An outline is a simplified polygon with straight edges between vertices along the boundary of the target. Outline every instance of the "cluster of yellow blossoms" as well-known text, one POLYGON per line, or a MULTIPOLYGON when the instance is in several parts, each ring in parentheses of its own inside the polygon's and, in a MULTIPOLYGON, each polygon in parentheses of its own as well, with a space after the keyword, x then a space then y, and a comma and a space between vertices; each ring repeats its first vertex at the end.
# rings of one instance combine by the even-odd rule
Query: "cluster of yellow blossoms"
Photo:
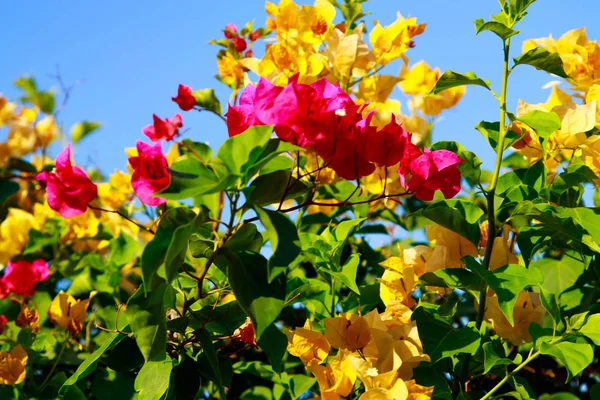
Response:
POLYGON ((391 399, 404 400, 422 400, 431 398, 433 387, 422 387, 413 380, 413 370, 421 362, 430 360, 423 350, 415 322, 411 322, 411 309, 398 302, 394 302, 381 314, 374 310, 363 316, 354 314, 342 314, 338 317, 325 319, 325 334, 313 330, 312 324, 308 320, 303 328, 296 328, 293 332, 288 331, 288 352, 300 359, 317 379, 322 399, 336 400, 341 396, 349 396, 358 378, 363 384, 366 392, 360 396, 361 400, 391 399), (336 356, 330 356, 332 348, 337 350, 336 356))
MULTIPOLYGON (((487 243, 487 222, 481 224, 481 240, 477 247, 461 235, 439 225, 426 226, 426 234, 432 246, 420 245, 407 249, 401 250, 399 257, 392 257, 381 264, 385 269, 380 281, 380 297, 387 307, 393 306, 398 302, 407 307, 411 307, 415 304, 412 294, 417 287, 419 277, 428 272, 434 272, 444 268, 464 268, 464 263, 461 259, 466 256, 478 257, 484 254, 487 243)), ((497 296, 492 290, 488 290, 485 317, 492 325, 497 334, 515 345, 531 341, 527 326, 533 321, 541 325, 545 312, 541 304, 539 293, 522 291, 518 296, 514 311, 514 325, 511 325, 499 307, 497 296)), ((490 271, 508 264, 519 264, 519 259, 514 253, 514 237, 509 226, 505 226, 503 234, 494 239, 490 261, 490 271)), ((431 290, 444 293, 444 289, 427 287, 431 290)))
MULTIPOLYGON (((47 313, 50 320, 59 328, 66 331, 74 337, 78 336, 82 330, 84 321, 87 319, 87 313, 89 305, 96 292, 92 292, 87 300, 79 300, 68 294, 61 291, 51 302, 47 313)), ((20 345, 16 345, 10 352, 0 351, 0 385, 15 385, 24 381, 26 377, 26 367, 28 359, 28 355, 26 350, 20 345)), ((19 314, 15 321, 15 325, 20 329, 35 332, 39 331, 39 314, 35 308, 29 308, 24 299, 20 300, 21 309, 19 314)))
POLYGON ((14 102, 10 102, 0 94, 0 128, 6 127, 9 131, 5 142, 0 144, 0 166, 4 165, 10 157, 22 157, 30 154, 34 152, 38 149, 47 147, 59 134, 59 129, 56 123, 54 116, 46 114, 35 108, 31 108, 24 106, 19 106, 14 102))
MULTIPOLYGON (((552 134, 548 140, 545 156, 543 155, 539 139, 535 133, 527 130, 523 139, 514 146, 532 163, 543 158, 545 164, 551 172, 555 172, 557 165, 561 162, 577 156, 600 177, 600 136, 594 133, 600 126, 600 43, 587 39, 584 27, 566 33, 558 39, 550 37, 526 41, 523 46, 523 53, 536 47, 542 47, 551 52, 559 55, 573 92, 572 96, 553 85, 551 94, 546 104, 530 105, 520 101, 517 117, 533 110, 553 111, 560 116, 561 128, 552 134), (583 104, 577 104, 574 99, 580 99, 583 104)), ((514 130, 521 134, 521 127, 516 126, 514 130)))

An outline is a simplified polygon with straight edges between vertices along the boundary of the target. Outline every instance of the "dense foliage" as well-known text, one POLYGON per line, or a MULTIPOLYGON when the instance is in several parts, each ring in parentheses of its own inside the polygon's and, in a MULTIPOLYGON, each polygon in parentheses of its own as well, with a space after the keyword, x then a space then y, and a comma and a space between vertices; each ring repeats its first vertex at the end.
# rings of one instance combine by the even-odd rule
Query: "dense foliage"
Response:
POLYGON ((533 0, 501 0, 498 15, 474 21, 477 34, 495 34, 503 45, 500 82, 490 82, 471 73, 445 72, 407 58, 426 25, 400 15, 387 27, 377 22, 367 32, 365 0, 317 1, 312 7, 283 0, 277 5, 268 2, 266 27, 227 25, 216 41, 218 80, 232 89, 226 112, 212 90, 180 85, 173 100, 185 112, 199 111, 223 120, 229 138, 217 149, 185 136, 183 115, 154 119, 142 132, 152 144, 140 140, 128 153, 128 168, 105 177, 102 170, 79 168, 70 158, 78 142, 101 126, 84 120, 65 135, 57 120, 65 104, 56 105, 53 92, 40 90, 31 77, 15 81, 23 96, 11 102, 0 96, 0 128, 6 127, 6 141, 0 144, 0 275, 0 398, 131 399, 391 399, 468 398, 567 399, 600 396, 596 346, 600 344, 600 210, 589 206, 600 203, 600 44, 587 39, 583 28, 559 37, 528 40, 514 59, 510 43, 533 0), (497 154, 493 171, 483 170, 478 156, 456 141, 431 142, 431 132, 437 116, 458 103, 468 85, 478 85, 498 100, 499 121, 481 121, 475 126, 497 154), (532 66, 570 86, 566 92, 554 84, 546 104, 519 102, 516 111, 507 109, 506 96, 512 70, 532 66), (389 98, 396 85, 407 98, 408 113, 401 113, 399 100, 389 98), (59 137, 63 146, 56 159, 48 158, 48 146, 59 137), (389 64, 402 66, 396 75, 381 72, 389 64))

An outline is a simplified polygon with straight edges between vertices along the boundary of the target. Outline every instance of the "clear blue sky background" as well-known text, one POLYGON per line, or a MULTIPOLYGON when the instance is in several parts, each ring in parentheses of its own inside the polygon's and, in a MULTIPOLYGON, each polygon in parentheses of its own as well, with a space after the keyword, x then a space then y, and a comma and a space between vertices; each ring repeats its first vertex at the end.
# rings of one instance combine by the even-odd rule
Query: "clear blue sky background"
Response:
MULTIPOLYGON (((179 109, 170 99, 180 82, 196 88, 214 87, 224 105, 230 92, 212 77, 216 74, 215 55, 218 49, 206 43, 212 38, 221 37, 223 27, 231 21, 241 27, 248 19, 255 19, 257 27, 264 25, 265 16, 263 0, 195 1, 60 1, 11 2, 3 7, 0 34, 5 40, 0 69, 0 92, 10 98, 18 95, 11 82, 22 73, 34 75, 42 87, 58 87, 51 77, 58 64, 66 84, 84 80, 74 89, 70 102, 61 117, 66 130, 77 120, 87 119, 102 122, 104 127, 77 147, 75 157, 78 162, 89 165, 90 160, 107 172, 126 166, 125 147, 133 147, 137 139, 144 139, 140 129, 151 122, 152 113, 169 117, 179 109)), ((384 26, 395 20, 396 12, 416 17, 427 24, 426 32, 416 39, 416 47, 407 54, 412 64, 424 58, 430 65, 459 72, 473 71, 498 87, 502 53, 500 40, 488 32, 476 37, 472 20, 498 12, 499 6, 495 0, 370 0, 364 8, 372 13, 366 20, 379 19, 384 26)), ((524 39, 546 36, 551 33, 556 37, 571 29, 586 25, 589 38, 600 39, 600 2, 596 0, 538 0, 530 9, 530 13, 520 27, 522 33, 513 40, 513 56, 519 55, 524 39)), ((483 88, 471 87, 457 107, 445 113, 435 129, 434 140, 456 140, 479 154, 488 168, 493 164, 493 157, 482 137, 473 127, 480 120, 498 120, 497 104, 483 88)), ((509 106, 513 110, 519 97, 531 102, 545 101, 549 91, 540 88, 553 78, 542 72, 522 67, 510 77, 509 106)), ((189 129, 187 136, 197 141, 207 141, 216 146, 227 137, 226 129, 220 120, 210 114, 184 113, 184 124, 189 129)), ((397 75, 399 67, 395 64, 386 71, 397 75)))

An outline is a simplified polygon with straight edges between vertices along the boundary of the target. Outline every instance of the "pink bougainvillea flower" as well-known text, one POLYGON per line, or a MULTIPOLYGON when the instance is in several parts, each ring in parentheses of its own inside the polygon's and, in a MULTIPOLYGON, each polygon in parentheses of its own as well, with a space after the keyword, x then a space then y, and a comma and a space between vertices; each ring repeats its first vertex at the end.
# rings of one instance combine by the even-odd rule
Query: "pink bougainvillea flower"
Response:
POLYGON ((49 276, 49 268, 46 262, 42 259, 38 259, 32 262, 21 260, 15 262, 8 262, 4 270, 4 274, 0 280, 0 298, 5 298, 11 293, 16 295, 25 297, 34 295, 35 283, 46 280, 49 276))
POLYGON ((330 83, 325 79, 316 82, 310 85, 301 84, 297 83, 298 75, 289 79, 288 84, 284 87, 275 86, 265 79, 261 79, 257 85, 254 99, 255 111, 258 118, 263 124, 273 125, 275 132, 282 140, 304 147, 314 146, 317 136, 324 134, 336 118, 336 111, 355 105, 352 99, 337 86, 330 83))
POLYGON ((148 125, 142 129, 143 134, 149 138, 152 142, 157 142, 163 139, 169 141, 173 139, 178 133, 179 128, 183 127, 182 118, 180 114, 175 114, 171 120, 165 118, 163 121, 154 114, 153 117, 153 125, 148 125))
POLYGON ((352 180, 369 175, 375 170, 375 165, 368 161, 362 148, 367 139, 376 132, 376 127, 370 126, 374 112, 369 112, 363 119, 362 112, 366 105, 357 106, 352 105, 347 108, 343 108, 335 111, 328 127, 319 133, 316 138, 315 149, 324 161, 341 177, 348 180, 352 180))
MULTIPOLYGON (((193 96, 192 89, 188 86, 179 83, 178 89, 178 93, 176 97, 172 97, 172 101, 176 102, 180 108, 184 111, 189 111, 193 109, 196 104, 195 96, 193 96)), ((156 126, 156 120, 155 123, 156 126)))
POLYGON ((253 325, 250 317, 247 317, 244 323, 233 332, 232 338, 236 340, 244 343, 251 346, 256 346, 256 344, 253 325))
POLYGON ((254 109, 254 99, 256 88, 252 85, 248 85, 242 92, 240 97, 239 104, 235 106, 230 105, 226 114, 227 120, 228 133, 230 137, 237 135, 245 131, 252 126, 263 125, 256 115, 254 109))
POLYGON ((259 30, 255 30, 248 36, 249 40, 253 42, 257 40, 261 37, 260 31, 259 30))
POLYGON ((380 130, 365 137, 364 143, 361 147, 366 159, 371 162, 383 166, 389 167, 398 164, 405 156, 405 154, 411 140, 411 134, 406 132, 401 125, 397 123, 393 113, 391 121, 380 130))
POLYGON ((243 38, 239 37, 235 37, 232 41, 234 48, 236 52, 241 53, 247 48, 247 44, 245 40, 243 38))
POLYGON ((8 321, 7 317, 3 314, 1 315, 0 316, 0 335, 3 334, 6 327, 8 323, 8 321))
POLYGON ((57 156, 55 163, 55 167, 51 172, 43 171, 36 176, 37 180, 45 185, 47 200, 50 207, 66 218, 77 216, 85 212, 89 203, 96 198, 98 191, 97 186, 93 183, 82 169, 72 166, 70 151, 70 144, 57 156))
POLYGON ((227 24, 223 32, 224 32, 224 36, 228 39, 232 39, 236 37, 237 35, 237 27, 232 23, 228 23, 230 24, 227 24))
POLYGON ((440 150, 430 151, 426 149, 424 153, 412 161, 409 166, 411 177, 408 183, 408 189, 416 193, 416 199, 426 201, 432 200, 436 190, 440 190, 446 199, 451 198, 457 194, 460 190, 460 185, 461 175, 457 166, 463 161, 454 153, 447 150, 440 150))
POLYGON ((169 186, 170 182, 170 178, 167 161, 162 152, 161 144, 149 145, 139 140, 136 145, 138 156, 129 158, 129 162, 133 169, 131 184, 135 192, 142 203, 151 206, 156 206, 164 203, 167 200, 152 196, 152 195, 159 192, 169 186))

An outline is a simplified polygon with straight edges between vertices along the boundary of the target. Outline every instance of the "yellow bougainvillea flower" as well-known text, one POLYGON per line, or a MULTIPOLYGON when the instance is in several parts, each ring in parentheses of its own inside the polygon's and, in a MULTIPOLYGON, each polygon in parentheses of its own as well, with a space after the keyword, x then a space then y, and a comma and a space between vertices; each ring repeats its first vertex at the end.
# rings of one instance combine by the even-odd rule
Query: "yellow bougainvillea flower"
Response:
POLYGON ((452 231, 440 225, 435 224, 426 226, 426 234, 431 244, 436 246, 440 245, 446 247, 446 259, 445 268, 452 268, 463 267, 464 263, 460 259, 467 255, 475 257, 478 255, 478 250, 470 241, 459 234, 452 231))
POLYGON ((406 65, 403 65, 400 74, 399 88, 407 95, 428 95, 436 84, 440 77, 440 72, 439 68, 432 69, 425 61, 421 60, 415 64, 409 69, 406 65))
POLYGON ((409 393, 408 400, 427 400, 431 399, 434 390, 434 386, 428 387, 422 386, 417 384, 414 380, 405 381, 409 393))
POLYGON ((401 68, 399 87, 408 95, 412 95, 408 103, 411 110, 420 110, 424 115, 434 116, 440 114, 443 110, 455 106, 465 93, 464 86, 452 88, 433 95, 429 94, 440 77, 440 72, 439 68, 433 69, 422 60, 414 65, 409 69, 405 66, 401 68))
POLYGON ((83 323, 87 316, 87 312, 90 302, 97 292, 95 291, 91 292, 89 298, 85 300, 77 300, 72 296, 61 290, 52 301, 49 307, 48 314, 49 319, 57 326, 68 331, 71 335, 75 336, 79 334, 83 327, 83 323))
POLYGON ((302 42, 318 46, 325 40, 332 26, 332 23, 335 16, 335 7, 327 0, 316 0, 313 6, 304 5, 300 7, 300 10, 298 14, 298 25, 299 37, 302 42))
POLYGON ((585 102, 586 104, 590 103, 595 100, 596 104, 596 127, 600 129, 600 84, 596 83, 590 87, 585 95, 585 102))
POLYGON ((584 92, 600 78, 600 45, 595 41, 588 40, 585 32, 585 28, 579 28, 567 32, 558 39, 551 37, 528 40, 523 43, 523 51, 524 53, 536 47, 543 47, 550 52, 559 54, 563 63, 563 67, 567 75, 573 80, 575 89, 584 92))
POLYGON ((411 97, 408 103, 411 110, 419 110, 424 114, 430 116, 435 116, 440 114, 444 110, 454 107, 463 96, 465 92, 465 86, 461 86, 448 89, 434 95, 419 95, 411 97))
POLYGON ((40 222, 31 214, 18 208, 9 208, 6 219, 0 223, 0 264, 5 264, 13 257, 20 254, 29 239, 29 233, 30 229, 40 229, 40 222))
POLYGON ((322 400, 339 400, 339 396, 347 397, 351 392, 356 378, 356 373, 352 368, 348 360, 347 353, 342 350, 325 365, 320 365, 316 362, 310 363, 306 368, 316 377, 319 387, 322 400))
POLYGON ((396 21, 385 27, 381 26, 377 20, 371 31, 369 38, 377 64, 381 65, 385 65, 394 60, 402 57, 409 48, 414 46, 412 38, 423 33, 426 25, 416 23, 416 18, 405 18, 398 12, 396 21))
POLYGON ((389 194, 402 195, 408 191, 401 185, 399 173, 397 173, 398 165, 395 165, 390 167, 377 166, 372 174, 363 178, 363 185, 368 192, 379 195, 383 193, 385 188, 385 194, 389 194))
POLYGON ((26 108, 22 108, 17 116, 16 114, 12 122, 9 126, 9 130, 7 139, 7 143, 12 154, 19 157, 29 154, 35 149, 37 140, 33 124, 36 118, 36 112, 32 109, 26 108))
POLYGON ((313 331, 311 322, 308 319, 305 324, 304 328, 297 328, 293 331, 287 331, 288 341, 287 349, 289 353, 300 358, 303 363, 307 365, 313 362, 321 363, 328 357, 330 350, 330 346, 327 340, 323 334, 319 332, 313 331))
POLYGON ((230 53, 225 53, 217 57, 217 62, 218 76, 221 81, 225 84, 236 90, 242 87, 244 83, 244 72, 241 65, 239 63, 230 53))
POLYGON ((546 311, 542 306, 539 293, 535 293, 526 291, 521 291, 517 297, 513 312, 514 326, 509 323, 501 309, 500 309, 497 296, 490 290, 487 296, 486 308, 484 316, 487 320, 491 322, 493 328, 500 337, 504 338, 514 345, 517 346, 524 343, 528 343, 532 341, 528 328, 532 322, 542 326, 546 311))
POLYGON ((576 149, 587 140, 586 132, 594 128, 596 121, 596 100, 584 105, 565 105, 553 107, 553 111, 561 118, 561 128, 551 135, 549 139, 553 143, 556 148, 573 150, 576 149))
POLYGON ((352 34, 347 35, 337 28, 333 30, 328 40, 327 47, 327 55, 332 66, 339 76, 343 77, 344 81, 348 81, 352 76, 365 76, 369 70, 373 69, 376 64, 374 55, 362 39, 362 23, 354 29, 352 34))
POLYGON ((57 137, 58 131, 58 127, 55 121, 54 116, 50 115, 46 115, 45 117, 38 121, 35 125, 34 129, 36 137, 36 145, 39 147, 45 147, 49 145, 57 137))
POLYGON ((356 94, 358 102, 370 102, 365 110, 366 112, 374 110, 374 116, 371 124, 381 128, 390 122, 393 115, 400 115, 400 101, 388 98, 399 80, 398 77, 390 75, 372 75, 374 76, 365 77, 360 80, 356 94))
MULTIPOLYGON (((511 231, 510 226, 504 224, 503 231, 503 235, 495 238, 493 244, 492 253, 490 259, 489 269, 494 270, 505 265, 512 264, 519 264, 519 259, 514 253, 514 247, 510 237, 511 231)), ((485 250, 482 248, 482 255, 485 250)))
POLYGON ((398 257, 392 257, 380 264, 386 269, 381 278, 379 278, 380 284, 380 296, 383 302, 386 306, 393 301, 397 301, 402 303, 409 307, 414 306, 414 300, 411 296, 415 282, 415 272, 413 268, 403 263, 402 259, 398 257))
POLYGON ((332 318, 327 318, 324 320, 325 326, 325 337, 331 346, 338 349, 361 350, 368 344, 371 339, 369 327, 365 319, 361 316, 353 314, 342 314, 338 317, 332 318))
POLYGON ((590 168, 596 175, 598 177, 599 181, 596 181, 596 185, 600 185, 600 140, 600 136, 595 135, 595 136, 590 137, 582 147, 582 153, 581 157, 584 164, 590 168))
POLYGON ((22 299, 20 305, 20 312, 15 321, 16 326, 23 328, 29 328, 31 331, 36 332, 40 329, 37 325, 39 318, 39 314, 35 308, 29 308, 24 299, 22 299))
POLYGON ((405 323, 400 319, 392 318, 388 315, 378 313, 376 309, 364 316, 369 326, 373 340, 364 348, 362 358, 370 363, 370 366, 375 368, 381 373, 392 371, 396 371, 401 378, 408 379, 412 377, 412 370, 421 362, 430 360, 429 356, 424 354, 417 328, 414 322, 405 323), (382 318, 384 315, 386 319, 382 318))
POLYGON ((440 269, 445 268, 447 260, 447 249, 445 246, 439 245, 432 249, 433 248, 423 245, 418 245, 403 251, 403 258, 404 264, 413 268, 416 276, 420 276, 427 272, 434 272, 440 269))
POLYGON ((6 98, 0 95, 0 128, 3 127, 13 120, 16 107, 16 103, 8 102, 6 98))
POLYGON ((9 352, 0 352, 0 384, 5 385, 15 385, 23 382, 26 376, 26 366, 28 358, 27 352, 25 350, 21 345, 18 345, 9 352))
POLYGON ((134 196, 133 190, 131 186, 131 178, 130 174, 116 170, 109 178, 109 182, 98 184, 98 195, 102 204, 112 208, 117 209, 121 207, 126 203, 132 200, 134 196))
POLYGON ((412 137, 411 141, 415 144, 419 144, 425 139, 429 137, 432 125, 428 121, 413 112, 410 116, 406 115, 400 115, 399 120, 405 130, 412 133, 412 137))
POLYGON ((365 393, 360 396, 358 400, 404 400, 408 399, 408 390, 404 381, 398 378, 395 371, 380 374, 373 368, 365 370, 364 375, 364 380, 361 379, 365 386, 365 393))

